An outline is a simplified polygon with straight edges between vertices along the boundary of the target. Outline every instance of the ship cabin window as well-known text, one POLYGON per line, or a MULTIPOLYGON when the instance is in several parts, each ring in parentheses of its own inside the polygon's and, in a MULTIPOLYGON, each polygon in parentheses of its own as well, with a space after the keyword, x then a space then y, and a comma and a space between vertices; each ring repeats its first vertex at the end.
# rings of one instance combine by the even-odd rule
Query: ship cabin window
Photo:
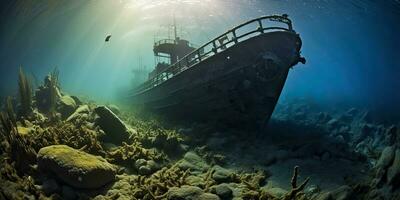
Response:
POLYGON ((171 63, 171 59, 170 55, 161 53, 160 53, 154 58, 156 59, 156 63, 161 63, 170 65, 171 63))

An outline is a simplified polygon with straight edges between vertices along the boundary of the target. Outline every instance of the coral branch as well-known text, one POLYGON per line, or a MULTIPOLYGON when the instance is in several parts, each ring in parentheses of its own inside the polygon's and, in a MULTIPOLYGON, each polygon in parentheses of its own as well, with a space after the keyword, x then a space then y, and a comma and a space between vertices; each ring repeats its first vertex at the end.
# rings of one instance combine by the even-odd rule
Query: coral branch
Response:
POLYGON ((301 185, 297 187, 297 181, 299 172, 298 169, 300 167, 296 166, 294 168, 293 175, 291 179, 291 182, 292 190, 283 197, 283 200, 295 200, 298 195, 303 191, 307 183, 309 182, 310 178, 311 177, 307 177, 301 185))

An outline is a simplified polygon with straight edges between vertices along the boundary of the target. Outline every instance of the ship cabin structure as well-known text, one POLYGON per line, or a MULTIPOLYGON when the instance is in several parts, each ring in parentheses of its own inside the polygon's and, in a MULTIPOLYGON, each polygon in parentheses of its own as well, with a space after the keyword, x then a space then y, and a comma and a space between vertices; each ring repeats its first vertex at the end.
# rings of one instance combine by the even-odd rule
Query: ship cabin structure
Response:
POLYGON ((187 40, 181 38, 177 36, 176 29, 176 25, 174 25, 175 33, 175 39, 163 39, 158 41, 154 43, 153 49, 155 60, 156 65, 154 70, 149 74, 149 79, 154 78, 158 74, 162 72, 167 69, 170 65, 175 63, 196 49, 195 45, 194 45, 187 40))

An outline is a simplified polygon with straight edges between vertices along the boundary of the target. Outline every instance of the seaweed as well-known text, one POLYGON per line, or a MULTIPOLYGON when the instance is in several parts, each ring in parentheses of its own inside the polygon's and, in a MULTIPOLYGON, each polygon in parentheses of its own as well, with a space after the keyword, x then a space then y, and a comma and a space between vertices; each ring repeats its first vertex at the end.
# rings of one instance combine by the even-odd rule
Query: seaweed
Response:
POLYGON ((135 167, 133 166, 136 160, 141 159, 159 161, 166 161, 167 157, 163 154, 150 149, 147 149, 143 148, 139 142, 133 142, 132 144, 128 144, 124 142, 121 145, 107 153, 107 160, 111 162, 112 163, 118 163, 124 165, 128 167, 135 167))
POLYGON ((8 96, 6 99, 6 112, 8 116, 12 122, 16 122, 16 119, 14 110, 12 101, 12 97, 8 96))
POLYGON ((49 90, 49 111, 50 117, 52 120, 56 119, 56 106, 58 98, 58 90, 59 86, 58 79, 59 72, 57 68, 53 68, 55 69, 50 73, 49 78, 50 79, 48 84, 49 90))
MULTIPOLYGON (((30 164, 36 163, 36 152, 31 146, 31 142, 25 138, 21 136, 18 132, 16 120, 11 117, 5 112, 0 112, 0 120, 2 127, 0 130, 0 132, 6 140, 9 145, 7 151, 10 156, 10 159, 15 162, 15 167, 18 173, 22 174, 30 171, 30 164)), ((10 113, 11 116, 14 114, 10 113)))
POLYGON ((79 149, 92 154, 104 156, 106 154, 101 145, 98 139, 99 135, 103 134, 100 130, 96 129, 91 129, 85 126, 81 125, 76 125, 72 123, 66 123, 57 123, 45 128, 43 128, 36 126, 32 134, 29 136, 34 142, 33 146, 35 150, 39 150, 40 148, 45 147, 51 145, 60 144, 64 144, 76 149, 79 149))
POLYGON ((163 168, 151 176, 147 178, 143 176, 138 176, 135 183, 137 189, 133 196, 139 199, 164 199, 169 189, 173 187, 180 187, 187 184, 186 179, 190 174, 190 170, 182 170, 175 164, 171 166, 163 168))
POLYGON ((31 85, 29 81, 22 68, 21 66, 19 69, 19 73, 18 78, 19 76, 19 82, 18 80, 19 87, 20 103, 21 107, 20 111, 22 116, 26 116, 30 114, 32 111, 32 90, 31 85))
POLYGON ((34 84, 32 84, 34 88, 35 88, 39 87, 40 83, 38 78, 35 73, 34 74, 31 70, 30 75, 31 82, 34 84))

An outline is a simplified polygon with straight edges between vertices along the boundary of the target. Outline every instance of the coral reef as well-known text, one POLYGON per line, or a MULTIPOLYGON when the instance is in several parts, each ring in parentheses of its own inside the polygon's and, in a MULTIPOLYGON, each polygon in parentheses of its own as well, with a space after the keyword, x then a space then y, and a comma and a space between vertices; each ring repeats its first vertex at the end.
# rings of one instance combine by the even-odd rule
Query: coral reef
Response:
POLYGON ((5 147, 4 151, 7 152, 17 171, 21 173, 25 171, 29 171, 30 164, 33 164, 35 161, 36 152, 31 145, 32 143, 21 135, 18 131, 15 119, 13 116, 12 110, 8 110, 8 113, 2 112, 0 114, 0 121, 2 126, 0 130, 0 133, 3 137, 7 143, 6 147, 5 147))
POLYGON ((293 176, 291 180, 291 186, 292 188, 290 192, 284 196, 283 200, 301 199, 304 199, 304 193, 301 193, 304 189, 306 185, 309 181, 310 179, 309 177, 304 180, 304 182, 298 186, 297 187, 298 171, 299 166, 295 166, 294 169, 293 176))
POLYGON ((58 70, 53 71, 35 91, 35 95, 29 94, 31 89, 28 81, 21 68, 19 81, 20 89, 20 103, 16 105, 12 96, 7 98, 0 116, 0 167, 0 199, 94 199, 98 200, 115 199, 215 199, 308 200, 369 199, 398 199, 400 195, 400 148, 399 144, 400 132, 396 125, 377 124, 370 113, 354 109, 335 114, 316 111, 308 104, 286 105, 280 107, 264 136, 228 129, 222 130, 213 128, 206 124, 195 124, 190 127, 166 127, 160 119, 153 118, 145 120, 138 118, 132 113, 113 105, 104 106, 69 95, 62 91, 58 82, 58 70), (305 180, 300 175, 298 166, 301 166, 305 180), (15 114, 14 108, 21 110, 15 114))

